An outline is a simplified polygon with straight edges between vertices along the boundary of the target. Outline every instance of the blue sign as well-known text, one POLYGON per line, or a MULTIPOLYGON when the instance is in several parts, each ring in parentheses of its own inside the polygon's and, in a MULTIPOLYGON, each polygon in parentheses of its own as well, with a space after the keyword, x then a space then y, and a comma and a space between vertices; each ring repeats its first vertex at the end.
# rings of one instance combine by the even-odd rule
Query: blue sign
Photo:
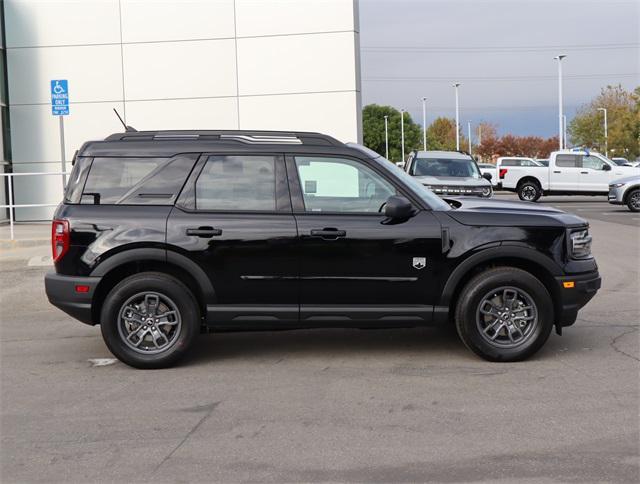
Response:
POLYGON ((69 115, 69 105, 68 82, 65 78, 65 80, 51 80, 51 95, 52 115, 59 116, 69 115))

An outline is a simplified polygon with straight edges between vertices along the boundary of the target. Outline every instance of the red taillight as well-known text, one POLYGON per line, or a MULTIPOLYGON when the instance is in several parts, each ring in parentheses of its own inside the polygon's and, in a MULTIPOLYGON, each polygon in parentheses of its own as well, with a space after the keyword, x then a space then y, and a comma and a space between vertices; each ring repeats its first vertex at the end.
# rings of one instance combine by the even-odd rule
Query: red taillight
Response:
POLYGON ((88 293, 90 289, 90 286, 86 285, 76 285, 75 287, 75 291, 78 293, 88 293))
POLYGON ((53 263, 57 262, 64 256, 68 249, 70 244, 69 222, 66 220, 54 220, 52 223, 52 233, 51 238, 53 263))
POLYGON ((502 167, 499 171, 499 178, 502 179, 503 179, 506 174, 508 170, 509 169, 503 168, 502 167))

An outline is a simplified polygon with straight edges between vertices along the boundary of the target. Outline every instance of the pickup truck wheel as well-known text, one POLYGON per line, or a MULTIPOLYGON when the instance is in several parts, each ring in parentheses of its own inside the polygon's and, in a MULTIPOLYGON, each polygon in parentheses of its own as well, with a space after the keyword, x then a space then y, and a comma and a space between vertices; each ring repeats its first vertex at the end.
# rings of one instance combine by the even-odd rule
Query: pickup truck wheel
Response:
POLYGON ((544 285, 531 274, 520 269, 508 267, 501 267, 482 272, 470 280, 461 293, 457 304, 455 317, 458 334, 466 346, 478 355, 489 361, 517 361, 526 359, 540 349, 549 337, 553 326, 553 304, 550 296, 544 285))
POLYGON ((630 211, 635 212, 640 212, 640 189, 636 188, 637 189, 632 190, 627 197, 627 205, 630 211))
POLYGON ((199 312, 197 303, 188 288, 174 277, 162 273, 148 272, 128 277, 115 286, 106 297, 101 314, 101 329, 104 341, 112 353, 120 360, 133 367, 147 369, 169 367, 179 360, 190 347, 199 332, 199 312))
POLYGON ((534 202, 538 200, 542 195, 542 190, 539 184, 533 181, 526 181, 518 186, 517 193, 521 201, 529 201, 534 202))

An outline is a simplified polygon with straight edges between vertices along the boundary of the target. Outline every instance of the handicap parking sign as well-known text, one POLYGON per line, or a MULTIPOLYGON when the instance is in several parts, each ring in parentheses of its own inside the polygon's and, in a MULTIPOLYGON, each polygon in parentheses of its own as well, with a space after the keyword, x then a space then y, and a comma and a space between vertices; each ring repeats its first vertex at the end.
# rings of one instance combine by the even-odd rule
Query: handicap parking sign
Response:
POLYGON ((69 115, 69 105, 68 82, 65 78, 64 80, 51 80, 51 95, 52 115, 59 116, 69 115))

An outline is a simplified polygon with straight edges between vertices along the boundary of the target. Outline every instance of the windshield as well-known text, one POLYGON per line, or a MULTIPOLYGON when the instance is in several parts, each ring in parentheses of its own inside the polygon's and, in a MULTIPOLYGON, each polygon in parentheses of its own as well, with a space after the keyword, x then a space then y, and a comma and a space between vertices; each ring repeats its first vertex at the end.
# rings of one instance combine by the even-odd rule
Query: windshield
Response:
POLYGON ((347 146, 357 149, 372 157, 374 162, 387 171, 394 177, 409 187, 413 194, 421 199, 426 205, 434 210, 451 210, 451 206, 442 199, 411 176, 391 162, 374 151, 361 145, 354 143, 347 143, 347 146))
POLYGON ((481 175, 475 162, 470 159, 427 158, 416 158, 412 165, 411 174, 418 176, 451 177, 467 177, 480 178, 481 175))

